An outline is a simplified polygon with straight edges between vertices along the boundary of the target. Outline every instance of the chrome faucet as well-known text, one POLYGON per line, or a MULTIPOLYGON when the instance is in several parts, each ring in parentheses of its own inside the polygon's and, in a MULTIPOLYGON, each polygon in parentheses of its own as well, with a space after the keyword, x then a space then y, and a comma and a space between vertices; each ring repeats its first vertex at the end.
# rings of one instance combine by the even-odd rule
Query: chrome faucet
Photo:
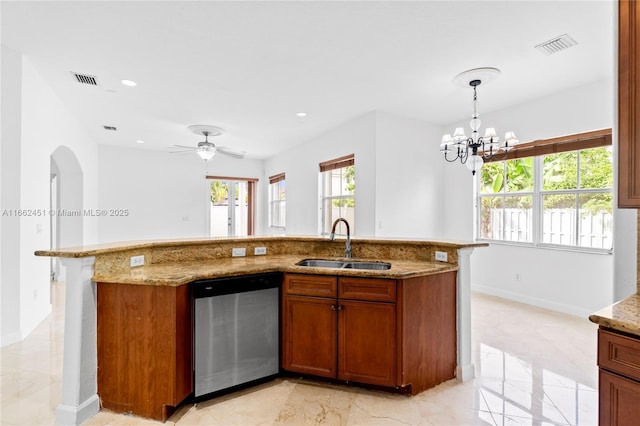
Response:
POLYGON ((351 250, 350 229, 349 224, 345 218, 339 218, 334 221, 331 232, 329 238, 332 242, 335 238, 335 230, 339 222, 344 222, 346 228, 347 236, 345 252, 345 257, 350 259, 352 255, 351 250))

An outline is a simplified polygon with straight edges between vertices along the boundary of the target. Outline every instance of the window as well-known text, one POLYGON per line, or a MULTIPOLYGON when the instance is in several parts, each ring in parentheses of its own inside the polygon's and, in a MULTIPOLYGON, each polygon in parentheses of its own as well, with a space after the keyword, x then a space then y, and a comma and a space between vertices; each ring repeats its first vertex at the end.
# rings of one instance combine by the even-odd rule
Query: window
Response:
POLYGON ((509 241, 524 242, 533 242, 532 224, 533 216, 533 191, 534 187, 533 158, 528 158, 489 163, 483 166, 481 174, 480 205, 481 226, 479 230, 480 238, 509 241))
POLYGON ((269 177, 269 227, 285 228, 286 224, 286 202, 285 179, 285 173, 282 173, 269 177))
MULTIPOLYGON (((340 217, 344 218, 349 222, 352 235, 354 234, 355 224, 355 166, 354 155, 352 154, 347 156, 328 161, 320 164, 321 196, 321 212, 322 234, 326 234, 330 233, 333 222, 340 217)), ((335 232, 346 234, 346 230, 339 229, 335 232)))
POLYGON ((478 238, 482 239, 530 244, 537 246, 551 246, 572 247, 599 250, 610 250, 612 246, 613 179, 612 164, 611 133, 609 129, 524 144, 510 152, 505 160, 485 163, 480 174, 478 201, 478 238))

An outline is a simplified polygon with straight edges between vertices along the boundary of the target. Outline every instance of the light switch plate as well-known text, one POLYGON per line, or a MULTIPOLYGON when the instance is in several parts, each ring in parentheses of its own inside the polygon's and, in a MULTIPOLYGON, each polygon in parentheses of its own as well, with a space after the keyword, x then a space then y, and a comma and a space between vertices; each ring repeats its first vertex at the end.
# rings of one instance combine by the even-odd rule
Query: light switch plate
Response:
POLYGON ((254 250, 254 255, 266 255, 267 251, 267 248, 265 247, 255 247, 254 250))
POLYGON ((140 255, 136 256, 131 256, 130 259, 130 266, 133 267, 143 266, 145 262, 144 255, 140 255))
POLYGON ((232 257, 239 257, 246 256, 246 248, 232 248, 232 257))
POLYGON ((447 262, 448 258, 447 252, 437 251, 435 251, 435 260, 445 262, 447 262))

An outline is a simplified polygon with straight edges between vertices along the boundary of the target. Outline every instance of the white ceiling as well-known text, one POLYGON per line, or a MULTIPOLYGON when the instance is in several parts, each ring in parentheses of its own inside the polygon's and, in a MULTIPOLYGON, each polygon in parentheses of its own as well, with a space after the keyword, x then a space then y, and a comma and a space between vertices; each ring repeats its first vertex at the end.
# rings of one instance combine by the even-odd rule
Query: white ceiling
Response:
POLYGON ((471 112, 471 90, 453 85, 452 78, 460 72, 477 67, 497 67, 503 72, 497 80, 478 89, 480 113, 502 109, 553 93, 611 77, 614 69, 614 34, 616 1, 284 1, 278 2, 156 1, 0 1, 2 45, 23 53, 99 143, 167 150, 173 144, 194 145, 202 139, 186 130, 189 124, 213 124, 227 131, 213 141, 218 145, 245 152, 249 158, 264 158, 304 142, 348 120, 376 109, 443 125, 467 118, 471 112), (533 46, 565 33, 577 41, 579 45, 552 55, 542 55, 533 46), (97 76, 99 87, 80 85, 72 76, 71 71, 97 76), (121 79, 135 79, 137 87, 123 87, 121 79), (103 125, 117 126, 117 132, 104 131, 103 125), (302 119, 295 115, 302 110, 309 115, 302 119))

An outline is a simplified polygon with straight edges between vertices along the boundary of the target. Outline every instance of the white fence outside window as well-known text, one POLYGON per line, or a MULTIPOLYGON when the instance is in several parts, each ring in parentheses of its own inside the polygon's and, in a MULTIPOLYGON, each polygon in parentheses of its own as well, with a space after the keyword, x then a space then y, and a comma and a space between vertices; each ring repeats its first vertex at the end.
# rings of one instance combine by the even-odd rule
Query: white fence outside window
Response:
MULTIPOLYGON (((542 244, 575 246, 587 248, 604 249, 610 249, 612 244, 612 227, 613 219, 612 214, 603 212, 594 214, 586 213, 581 213, 579 219, 575 209, 546 209, 542 216, 542 244), (576 230, 576 220, 581 222, 576 230), (578 237, 576 244, 576 232, 579 232, 578 237)), ((533 211, 525 209, 490 209, 490 224, 489 239, 519 242, 533 242, 532 227, 533 211)))

